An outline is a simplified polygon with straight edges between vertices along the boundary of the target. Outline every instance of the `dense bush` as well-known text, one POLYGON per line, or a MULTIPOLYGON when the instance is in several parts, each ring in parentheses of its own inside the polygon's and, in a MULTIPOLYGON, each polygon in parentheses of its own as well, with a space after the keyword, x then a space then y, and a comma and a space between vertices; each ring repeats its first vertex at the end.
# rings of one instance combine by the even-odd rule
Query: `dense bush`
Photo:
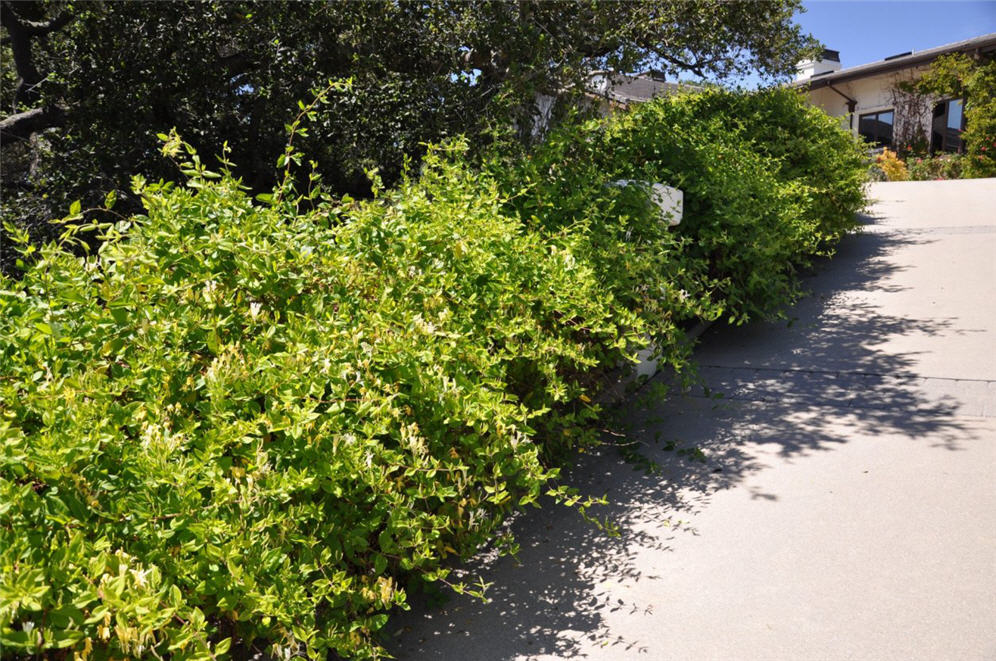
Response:
POLYGON ((927 72, 913 84, 919 91, 940 98, 963 98, 965 103, 964 109, 965 127, 962 137, 965 147, 965 158, 959 173, 963 178, 991 177, 996 176, 996 59, 989 55, 976 60, 961 52, 939 57, 927 72))
MULTIPOLYGON (((427 0, 326 2, 201 0, 197 2, 67 2, 48 0, 4 1, 0 26, 0 144, 0 218, 29 229, 39 243, 59 231, 46 223, 77 198, 96 205, 110 189, 119 191, 119 208, 140 213, 140 201, 127 194, 129 177, 136 171, 156 179, 173 175, 157 155, 155 133, 174 127, 203 153, 215 154, 228 144, 241 177, 256 193, 268 192, 274 183, 272 163, 282 150, 290 110, 320 78, 352 78, 354 85, 322 109, 303 143, 337 194, 370 195, 366 170, 376 168, 388 184, 397 183, 405 158, 420 158, 425 144, 464 134, 473 148, 514 130, 523 141, 532 143, 537 94, 558 96, 553 116, 585 95, 593 72, 665 68, 669 74, 729 78, 750 73, 769 79, 794 75, 795 63, 818 52, 821 47, 792 20, 802 0, 775 0, 755 5, 725 2, 676 3, 670 0, 612 3, 530 0, 516 2, 427 0)), ((0 250, 0 270, 14 267, 0 250)))
POLYGON ((962 154, 942 154, 928 157, 911 157, 906 161, 910 180, 923 180, 956 179, 962 178, 966 159, 962 154))
POLYGON ((748 141, 759 154, 774 159, 776 180, 792 189, 794 195, 802 206, 798 211, 812 230, 809 247, 816 254, 822 254, 855 225, 854 213, 864 205, 862 153, 849 133, 841 130, 838 121, 809 103, 804 95, 785 88, 771 88, 747 94, 740 94, 716 90, 704 95, 692 95, 689 100, 694 106, 696 115, 721 117, 728 127, 734 127, 739 137, 748 141))
POLYGON ((796 272, 815 255, 822 254, 855 224, 855 211, 863 205, 864 158, 860 146, 825 113, 808 105, 800 94, 783 88, 741 94, 718 89, 661 98, 621 115, 558 130, 529 159, 496 159, 491 168, 501 178, 518 214, 550 232, 585 226, 590 243, 586 254, 614 295, 641 313, 657 340, 667 345, 675 320, 724 314, 736 322, 777 313, 798 294, 796 272), (676 230, 666 231, 658 225, 622 215, 606 201, 605 184, 620 179, 656 181, 675 186, 684 192, 684 219, 676 230))
POLYGON ((875 157, 875 163, 883 173, 887 181, 905 181, 910 179, 910 174, 905 161, 899 158, 896 152, 885 148, 882 152, 875 157))
POLYGON ((142 192, 149 214, 129 221, 127 240, 111 240, 97 256, 79 260, 51 246, 20 282, 4 281, 0 306, 1 399, 0 512, 0 636, 5 649, 31 653, 47 648, 95 649, 119 656, 170 652, 173 658, 204 658, 224 652, 231 639, 271 639, 287 650, 370 652, 369 637, 405 597, 395 578, 409 571, 442 578, 441 564, 448 554, 468 554, 487 538, 505 510, 534 501, 552 474, 541 463, 532 420, 542 413, 546 444, 574 443, 589 409, 575 375, 618 361, 637 327, 566 248, 543 242, 501 211, 494 186, 458 166, 432 155, 419 182, 408 182, 386 199, 297 215, 285 209, 254 206, 232 179, 192 178, 188 187, 150 186, 142 192))
POLYGON ((573 503, 564 488, 549 488, 557 472, 552 459, 593 441, 591 400, 601 373, 620 364, 651 335, 666 361, 680 366, 688 355, 680 328, 692 319, 774 314, 797 293, 795 270, 851 226, 860 198, 860 151, 826 118, 782 92, 747 97, 768 108, 750 119, 737 95, 711 92, 651 103, 631 113, 558 131, 533 157, 493 158, 482 171, 464 164, 459 143, 431 151, 417 177, 372 201, 339 200, 300 210, 278 193, 261 206, 228 173, 210 174, 191 156, 187 185, 134 183, 147 213, 98 230, 106 236, 98 254, 80 258, 53 244, 45 247, 19 280, 0 279, 0 645, 19 654, 66 650, 89 656, 225 657, 233 645, 266 642, 278 656, 300 651, 314 658, 329 650, 360 658, 377 654, 376 635, 391 608, 403 604, 409 576, 447 581, 446 558, 471 554, 492 536, 505 513, 536 501, 544 489, 573 503), (665 181, 685 191, 685 218, 671 230, 656 218, 642 188, 606 185, 620 178, 665 181), (796 150, 777 145, 806 131, 810 146, 796 150))

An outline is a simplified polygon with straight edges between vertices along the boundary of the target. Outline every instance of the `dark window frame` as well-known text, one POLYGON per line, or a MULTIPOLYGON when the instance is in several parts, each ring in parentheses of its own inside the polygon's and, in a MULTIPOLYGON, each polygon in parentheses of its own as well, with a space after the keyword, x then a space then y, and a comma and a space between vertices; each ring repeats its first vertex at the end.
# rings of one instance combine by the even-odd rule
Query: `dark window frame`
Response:
POLYGON ((868 113, 860 114, 858 118, 858 134, 881 147, 892 148, 893 143, 895 120, 895 112, 893 108, 887 108, 868 113), (879 118, 885 115, 890 115, 888 123, 879 118), (875 122, 870 127, 868 122, 875 122))
POLYGON ((963 153, 965 149, 964 141, 961 137, 966 127, 966 122, 964 110, 965 104, 965 98, 949 98, 940 100, 934 105, 931 122, 931 138, 930 149, 931 153, 945 152, 952 153, 963 153), (952 103, 960 103, 960 115, 959 128, 949 128, 949 123, 952 103))

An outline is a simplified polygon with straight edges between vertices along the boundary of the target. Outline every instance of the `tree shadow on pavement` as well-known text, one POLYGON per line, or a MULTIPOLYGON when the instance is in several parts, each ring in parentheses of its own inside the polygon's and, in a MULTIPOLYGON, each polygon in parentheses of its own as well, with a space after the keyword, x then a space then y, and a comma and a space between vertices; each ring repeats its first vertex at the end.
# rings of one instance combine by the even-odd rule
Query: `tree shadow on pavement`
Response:
POLYGON ((957 327, 955 319, 915 319, 887 314, 864 295, 870 292, 897 293, 905 289, 892 277, 907 267, 894 265, 888 257, 903 247, 931 243, 929 236, 874 232, 849 237, 843 241, 835 258, 806 283, 812 292, 789 312, 791 322, 761 322, 738 328, 721 325, 712 330, 697 353, 702 384, 693 394, 719 393, 728 400, 788 405, 795 410, 805 406, 828 406, 838 410, 835 416, 826 416, 797 427, 793 439, 784 441, 783 455, 830 446, 839 441, 835 426, 820 425, 820 419, 839 423, 842 418, 863 435, 900 434, 956 451, 967 433, 956 414, 980 415, 980 397, 986 397, 984 384, 925 377, 916 372, 916 353, 886 350, 887 340, 901 336, 947 337, 975 331, 957 327))
MULTIPOLYGON (((792 459, 829 450, 847 442, 841 427, 866 435, 898 436, 952 450, 974 439, 970 423, 955 417, 962 405, 957 394, 933 389, 912 372, 914 356, 884 352, 879 345, 886 336, 915 333, 931 335, 958 332, 948 319, 918 320, 889 316, 853 293, 901 291, 892 276, 904 268, 889 262, 890 255, 909 244, 930 241, 929 237, 875 232, 846 237, 835 256, 805 282, 811 293, 788 313, 793 322, 754 323, 742 328, 715 327, 704 335, 698 353, 702 384, 664 401, 650 397, 642 406, 632 401, 616 412, 623 424, 594 455, 584 455, 566 480, 584 495, 606 496, 608 503, 593 513, 618 525, 619 535, 612 537, 571 510, 552 504, 516 517, 509 526, 521 545, 517 558, 481 554, 460 571, 492 582, 486 602, 456 595, 440 609, 416 601, 411 612, 394 616, 385 629, 385 645, 400 659, 500 661, 515 659, 585 658, 584 650, 610 648, 622 656, 653 658, 644 641, 619 639, 605 624, 608 614, 623 609, 634 618, 653 614, 646 604, 626 602, 612 586, 655 579, 642 573, 637 554, 669 551, 677 536, 698 534, 689 521, 717 492, 743 484, 746 477, 764 468, 767 454, 751 451, 751 446, 769 446, 777 457, 792 459)), ((750 487, 752 499, 777 500, 779 495, 750 487)))

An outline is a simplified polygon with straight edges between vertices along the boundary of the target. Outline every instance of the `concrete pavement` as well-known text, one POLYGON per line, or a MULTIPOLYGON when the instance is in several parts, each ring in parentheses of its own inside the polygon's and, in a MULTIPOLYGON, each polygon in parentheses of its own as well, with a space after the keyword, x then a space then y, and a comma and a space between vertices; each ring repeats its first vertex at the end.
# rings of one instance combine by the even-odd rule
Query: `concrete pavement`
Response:
POLYGON ((608 496, 610 504, 596 512, 620 525, 620 536, 608 537, 570 511, 549 506, 521 517, 512 525, 522 545, 518 560, 482 558, 470 569, 493 583, 487 603, 455 597, 442 608, 417 607, 387 624, 391 650, 401 659, 508 661, 568 659, 737 660, 996 660, 996 179, 874 184, 865 230, 844 240, 836 257, 805 282, 812 293, 788 313, 793 322, 759 323, 743 328, 714 327, 704 335, 697 355, 708 390, 625 407, 629 441, 647 461, 643 469, 620 459, 615 448, 583 461, 570 480, 586 493, 608 496))

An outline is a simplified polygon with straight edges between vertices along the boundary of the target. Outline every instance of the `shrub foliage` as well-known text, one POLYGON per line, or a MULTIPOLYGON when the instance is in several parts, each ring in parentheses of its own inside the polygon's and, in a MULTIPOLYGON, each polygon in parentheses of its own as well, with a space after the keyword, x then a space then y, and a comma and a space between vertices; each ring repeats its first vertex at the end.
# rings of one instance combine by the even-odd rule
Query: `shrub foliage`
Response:
POLYGON ((584 257, 590 259, 613 294, 640 312, 663 345, 674 330, 671 321, 725 314, 734 322, 775 314, 798 295, 796 274, 814 255, 825 254, 845 232, 855 227, 855 211, 863 205, 864 158, 856 141, 797 93, 782 88, 743 94, 716 89, 656 99, 627 113, 558 130, 528 159, 495 159, 492 170, 503 182, 518 215, 546 231, 570 231, 581 226, 589 245, 584 257), (676 230, 667 230, 653 219, 619 206, 605 191, 605 183, 621 179, 664 182, 684 191, 684 219, 676 230))
POLYGON ((962 135, 966 149, 964 163, 960 173, 964 178, 989 177, 996 176, 996 58, 986 57, 976 60, 964 54, 958 53, 939 57, 927 72, 916 83, 917 88, 922 92, 934 95, 939 98, 963 98, 965 103, 964 110, 966 128, 962 135))
POLYGON ((98 254, 78 257, 61 245, 47 245, 19 280, 0 279, 0 645, 16 653, 73 652, 85 657, 224 658, 235 646, 262 640, 276 655, 337 653, 358 657, 377 656, 376 632, 406 599, 404 586, 411 575, 448 582, 448 560, 469 555, 493 537, 504 515, 549 493, 572 505, 577 499, 556 483, 556 461, 591 442, 598 375, 622 362, 650 336, 672 365, 686 361, 681 325, 692 319, 773 314, 796 294, 795 270, 847 230, 860 203, 861 151, 828 120, 789 92, 736 95, 711 92, 650 103, 632 113, 559 131, 533 157, 495 158, 483 170, 466 165, 459 142, 431 149, 418 174, 373 201, 338 200, 300 209, 277 194, 261 205, 226 171, 210 173, 189 153, 185 184, 133 182, 147 212, 110 226, 75 226, 104 234, 98 254), (677 230, 660 224, 640 189, 605 186, 618 178, 662 180, 685 190, 685 219, 677 230))
POLYGON ((967 158, 961 154, 942 154, 928 157, 910 157, 907 161, 909 179, 914 181, 929 180, 957 179, 962 178, 967 158))
POLYGON ((875 157, 875 163, 882 171, 888 181, 905 181, 911 179, 911 174, 905 161, 899 158, 896 152, 885 148, 882 152, 875 157))

